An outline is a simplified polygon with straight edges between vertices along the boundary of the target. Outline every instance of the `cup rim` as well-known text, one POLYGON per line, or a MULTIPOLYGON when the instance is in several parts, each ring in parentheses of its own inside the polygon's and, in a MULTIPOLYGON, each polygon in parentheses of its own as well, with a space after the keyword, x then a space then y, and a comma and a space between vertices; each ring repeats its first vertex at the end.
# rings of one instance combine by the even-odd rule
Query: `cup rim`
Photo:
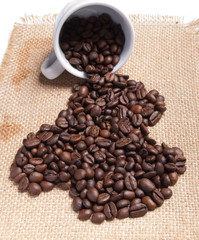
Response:
POLYGON ((66 6, 58 16, 57 19, 58 23, 57 21, 54 28, 54 48, 57 58, 62 66, 70 73, 75 76, 82 78, 87 79, 86 75, 84 71, 80 71, 74 68, 64 56, 59 44, 59 35, 64 23, 70 16, 72 14, 80 9, 84 7, 95 5, 101 5, 112 9, 117 13, 122 16, 123 19, 125 19, 125 24, 127 25, 129 32, 130 30, 129 36, 131 36, 130 46, 128 47, 129 51, 129 53, 119 61, 117 65, 115 65, 113 70, 111 72, 115 72, 126 63, 130 56, 134 45, 134 30, 130 20, 126 14, 121 11, 116 7, 110 4, 108 4, 102 1, 98 2, 97 1, 91 2, 86 1, 80 2, 74 1, 71 3, 75 2, 78 4, 72 4, 70 5, 71 2, 67 5, 66 6), (66 8, 68 10, 65 12, 66 8), (122 66, 119 66, 119 62, 120 64, 122 66), (122 64, 121 62, 122 59, 122 64))

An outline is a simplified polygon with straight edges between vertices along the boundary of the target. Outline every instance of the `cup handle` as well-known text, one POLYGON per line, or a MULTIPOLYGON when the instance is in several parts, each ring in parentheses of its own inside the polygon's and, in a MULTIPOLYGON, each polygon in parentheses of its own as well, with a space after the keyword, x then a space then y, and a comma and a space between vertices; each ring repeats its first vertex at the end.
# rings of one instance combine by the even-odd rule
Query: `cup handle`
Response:
POLYGON ((45 60, 41 66, 41 71, 45 77, 51 80, 56 78, 64 72, 65 68, 61 65, 56 56, 54 50, 45 60))

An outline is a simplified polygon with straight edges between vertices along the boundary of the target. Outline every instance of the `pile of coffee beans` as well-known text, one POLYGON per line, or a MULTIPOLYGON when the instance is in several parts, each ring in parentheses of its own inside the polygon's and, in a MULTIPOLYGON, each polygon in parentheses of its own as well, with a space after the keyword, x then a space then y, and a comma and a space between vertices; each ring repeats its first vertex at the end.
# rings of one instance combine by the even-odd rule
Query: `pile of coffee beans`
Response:
POLYGON ((118 63, 120 59, 120 55, 122 51, 125 40, 124 34, 120 24, 114 23, 109 15, 104 13, 99 16, 90 16, 88 19, 84 18, 74 17, 65 23, 62 29, 60 39, 60 46, 66 58, 70 63, 74 67, 80 71, 83 71, 87 73, 97 73, 103 76, 108 72, 113 70, 114 66, 118 63))
POLYGON ((72 94, 69 101, 67 110, 62 110, 55 121, 55 125, 43 124, 36 134, 30 133, 23 141, 23 145, 18 151, 11 167, 10 177, 19 185, 19 191, 27 191, 32 195, 38 195, 43 191, 51 191, 56 184, 64 190, 69 190, 69 194, 73 199, 72 209, 78 213, 79 220, 90 220, 94 223, 99 224, 105 220, 122 219, 128 217, 133 218, 140 217, 162 205, 164 201, 172 196, 172 191, 169 187, 176 183, 179 175, 184 173, 186 169, 185 164, 186 160, 181 149, 174 147, 170 147, 163 143, 159 146, 154 139, 149 136, 149 126, 154 126, 160 119, 166 108, 163 96, 156 90, 147 91, 143 83, 130 80, 128 76, 108 72, 104 77, 97 74, 89 74, 87 79, 82 85, 74 85, 72 94))

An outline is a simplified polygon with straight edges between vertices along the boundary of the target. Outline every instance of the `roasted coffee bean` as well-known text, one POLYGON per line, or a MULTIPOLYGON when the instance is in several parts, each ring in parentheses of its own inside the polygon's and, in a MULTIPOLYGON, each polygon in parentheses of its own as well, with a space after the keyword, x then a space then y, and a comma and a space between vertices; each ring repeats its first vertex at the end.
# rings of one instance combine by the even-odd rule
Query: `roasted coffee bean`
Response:
POLYGON ((143 198, 145 195, 144 191, 139 188, 136 188, 135 193, 136 196, 140 198, 143 198))
POLYGON ((24 191, 28 188, 29 184, 29 180, 26 176, 22 178, 21 178, 19 182, 19 191, 24 191))
POLYGON ((150 126, 154 126, 160 119, 161 117, 161 113, 157 111, 153 112, 154 113, 150 116, 149 120, 149 124, 150 126))
POLYGON ((11 179, 13 179, 17 176, 22 172, 22 169, 18 167, 14 167, 16 168, 11 169, 10 176, 11 179))
POLYGON ((130 205, 130 201, 126 199, 121 199, 123 200, 119 200, 116 205, 118 207, 116 208, 121 208, 128 207, 130 205))
POLYGON ((19 183, 22 178, 28 176, 24 173, 22 173, 18 174, 14 179, 14 182, 19 183))
POLYGON ((146 205, 142 203, 136 203, 138 204, 134 204, 130 207, 129 211, 129 215, 131 218, 135 218, 144 216, 147 212, 147 210, 148 210, 146 205))
POLYGON ((110 203, 105 204, 104 209, 104 213, 107 219, 110 220, 111 220, 117 216, 117 208, 114 202, 110 202, 110 203))
POLYGON ((132 200, 135 198, 135 193, 132 191, 125 190, 123 193, 123 197, 126 199, 131 201, 132 200))
POLYGON ((178 176, 177 172, 171 172, 173 173, 169 173, 169 177, 171 182, 171 186, 175 185, 178 179, 178 176))
POLYGON ((30 183, 29 187, 28 188, 28 192, 32 195, 38 196, 42 191, 42 190, 39 184, 37 183, 30 183))
POLYGON ((16 157, 15 160, 18 166, 21 167, 22 167, 28 163, 28 158, 23 156, 24 157, 16 157))
POLYGON ((139 180, 139 186, 144 192, 148 193, 154 191, 156 187, 155 187, 154 183, 150 180, 146 178, 143 178, 139 180))
POLYGON ((165 199, 169 199, 172 195, 172 190, 169 188, 163 188, 162 187, 161 192, 165 199))
POLYGON ((161 206, 162 205, 164 201, 164 197, 162 193, 157 189, 153 191, 155 192, 152 193, 152 199, 153 199, 155 203, 157 203, 158 206, 161 206))
POLYGON ((109 201, 110 199, 110 195, 107 193, 103 193, 99 195, 97 201, 98 204, 102 205, 103 203, 103 205, 109 201))
POLYGON ((38 172, 33 172, 29 175, 29 179, 31 183, 32 182, 38 183, 42 181, 43 179, 43 174, 42 174, 38 172))
POLYGON ((131 143, 131 138, 124 138, 126 137, 122 138, 117 141, 116 142, 116 146, 117 148, 121 148, 125 146, 126 146, 131 143))
POLYGON ((46 192, 51 191, 54 187, 55 185, 53 183, 46 181, 41 181, 40 184, 41 187, 44 192, 46 192))
POLYGON ((55 182, 57 180, 58 176, 58 174, 53 170, 46 169, 44 172, 44 179, 50 182, 55 182))
POLYGON ((87 196, 89 200, 93 202, 97 202, 99 195, 99 193, 97 189, 93 187, 91 188, 89 188, 87 192, 87 196))
POLYGON ((27 139, 24 143, 24 145, 25 147, 30 149, 36 147, 40 144, 40 140, 37 138, 33 138, 31 139, 27 139))
POLYGON ((83 221, 90 219, 90 218, 92 214, 92 210, 90 209, 83 209, 79 211, 79 214, 78 218, 83 221))
POLYGON ((76 212, 81 210, 82 208, 82 199, 79 197, 75 197, 73 200, 72 206, 74 211, 76 211, 76 212))
POLYGON ((123 219, 129 217, 129 208, 128 207, 124 207, 124 208, 119 209, 117 214, 117 218, 119 219, 123 219))
POLYGON ((135 127, 138 127, 142 124, 143 118, 141 114, 134 114, 132 118, 132 122, 135 127))
POLYGON ((153 211, 156 207, 157 206, 155 202, 150 198, 152 197, 146 196, 142 198, 142 203, 146 205, 149 211, 153 211))
POLYGON ((94 213, 92 216, 91 221, 92 222, 96 224, 101 224, 106 218, 105 214, 104 214, 100 212, 96 212, 98 213, 94 213))
POLYGON ((59 138, 59 134, 56 134, 54 135, 50 138, 47 140, 47 144, 49 145, 53 145, 57 143, 55 142, 57 142, 59 138))
POLYGON ((106 138, 98 137, 95 139, 95 144, 96 142, 97 146, 107 148, 108 146, 109 148, 111 144, 111 140, 110 140, 106 138))
POLYGON ((29 161, 30 164, 35 165, 33 166, 39 165, 43 163, 43 159, 41 158, 31 158, 29 161))
POLYGON ((29 174, 33 172, 35 168, 35 166, 31 164, 26 164, 23 168, 23 172, 27 174, 29 174))
POLYGON ((163 187, 166 187, 171 186, 171 181, 168 174, 163 174, 161 177, 161 183, 163 187))
POLYGON ((125 185, 128 190, 133 191, 137 188, 137 182, 135 178, 132 176, 130 175, 124 178, 126 179, 124 181, 125 185))
POLYGON ((98 137, 100 130, 100 128, 99 127, 95 125, 96 126, 91 126, 90 130, 89 131, 89 135, 94 138, 98 137))
POLYGON ((65 152, 65 151, 61 153, 59 157, 61 157, 59 158, 67 164, 70 164, 71 162, 71 154, 69 152, 65 152))

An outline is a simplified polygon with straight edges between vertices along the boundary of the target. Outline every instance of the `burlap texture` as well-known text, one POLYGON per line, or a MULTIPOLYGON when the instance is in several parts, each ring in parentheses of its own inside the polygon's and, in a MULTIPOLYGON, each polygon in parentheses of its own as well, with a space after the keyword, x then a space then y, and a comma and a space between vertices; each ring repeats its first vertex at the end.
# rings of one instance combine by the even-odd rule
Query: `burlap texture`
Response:
POLYGON ((82 222, 77 219, 77 215, 71 208, 71 200, 66 191, 55 189, 48 193, 42 193, 38 198, 31 197, 26 193, 19 193, 17 187, 9 179, 9 168, 18 149, 27 133, 37 130, 42 123, 53 123, 60 110, 66 107, 66 103, 71 93, 71 86, 75 83, 83 81, 65 73, 57 79, 52 81, 46 79, 41 75, 40 68, 41 64, 53 48, 52 39, 55 16, 47 16, 43 18, 37 18, 29 16, 25 18, 23 23, 15 25, 5 57, 1 67, 0 90, 1 101, 0 108, 0 151, 1 155, 0 170, 0 239, 68 239, 72 240, 85 239, 116 239, 132 239, 148 240, 165 239, 199 239, 199 186, 198 182, 199 172, 198 162, 199 150, 199 123, 198 119, 199 113, 199 73, 198 69, 199 53, 199 38, 197 30, 199 26, 199 20, 185 26, 182 19, 175 17, 149 16, 133 16, 131 18, 135 31, 135 44, 133 52, 128 62, 119 72, 129 74, 133 79, 143 82, 148 89, 156 89, 166 97, 167 110, 159 123, 154 127, 150 129, 154 138, 160 143, 164 141, 170 145, 182 148, 187 159, 187 170, 184 175, 180 177, 178 182, 173 189, 173 197, 165 202, 161 207, 139 219, 132 219, 116 220, 99 225, 94 225, 90 221, 82 222))

